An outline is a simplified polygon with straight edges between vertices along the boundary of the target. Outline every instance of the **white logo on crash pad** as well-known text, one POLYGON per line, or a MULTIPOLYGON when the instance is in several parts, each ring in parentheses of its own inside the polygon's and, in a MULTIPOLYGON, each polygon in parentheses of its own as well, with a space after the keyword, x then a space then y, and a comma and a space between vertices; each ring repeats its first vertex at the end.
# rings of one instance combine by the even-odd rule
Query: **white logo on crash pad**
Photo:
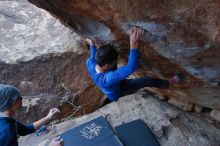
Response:
POLYGON ((100 132, 102 128, 102 126, 98 125, 97 125, 94 123, 90 124, 92 125, 88 125, 85 127, 80 131, 82 134, 82 136, 88 139, 94 139, 92 138, 96 137, 100 135, 100 132))

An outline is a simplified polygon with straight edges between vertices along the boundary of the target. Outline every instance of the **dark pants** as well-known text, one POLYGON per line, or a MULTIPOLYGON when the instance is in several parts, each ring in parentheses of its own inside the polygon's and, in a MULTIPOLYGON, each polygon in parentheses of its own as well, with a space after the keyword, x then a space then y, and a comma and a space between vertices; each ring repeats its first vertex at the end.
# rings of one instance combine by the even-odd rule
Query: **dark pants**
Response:
MULTIPOLYGON (((130 79, 126 79, 122 81, 121 80, 120 91, 120 97, 135 93, 137 91, 142 88, 147 87, 154 87, 162 89, 166 89, 169 88, 169 81, 167 80, 158 79, 149 77, 142 77, 144 78, 130 79)), ((111 102, 112 102, 112 101, 108 99, 105 101, 105 105, 111 102)))
POLYGON ((149 77, 142 77, 144 78, 130 79, 126 79, 121 82, 120 91, 121 92, 120 97, 123 96, 130 94, 132 94, 139 90, 140 89, 146 87, 154 87, 162 89, 166 89, 169 88, 169 81, 167 80, 158 79, 149 77))

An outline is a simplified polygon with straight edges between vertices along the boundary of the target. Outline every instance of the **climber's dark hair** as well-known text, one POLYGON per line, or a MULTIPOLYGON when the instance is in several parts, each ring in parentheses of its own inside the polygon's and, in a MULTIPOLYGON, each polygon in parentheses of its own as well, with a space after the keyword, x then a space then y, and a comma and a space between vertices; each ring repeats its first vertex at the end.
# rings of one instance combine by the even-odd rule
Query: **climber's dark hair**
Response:
POLYGON ((114 63, 116 61, 117 61, 118 54, 116 50, 114 49, 112 45, 108 44, 109 45, 104 45, 100 47, 99 48, 96 53, 95 58, 96 61, 99 66, 101 67, 107 64, 111 64, 110 65, 114 63))

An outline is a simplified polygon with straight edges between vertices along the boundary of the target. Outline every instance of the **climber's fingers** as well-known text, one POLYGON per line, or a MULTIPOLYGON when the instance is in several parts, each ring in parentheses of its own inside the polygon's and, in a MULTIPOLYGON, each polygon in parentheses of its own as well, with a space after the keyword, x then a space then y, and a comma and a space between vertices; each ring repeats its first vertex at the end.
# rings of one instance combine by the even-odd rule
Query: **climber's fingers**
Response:
POLYGON ((134 33, 135 27, 132 27, 129 31, 129 33, 130 35, 134 33))
POLYGON ((137 27, 134 28, 134 33, 135 37, 138 37, 139 34, 138 33, 139 31, 137 27))
POLYGON ((136 36, 138 39, 142 37, 141 36, 144 34, 144 30, 138 27, 135 28, 136 34, 136 36))
POLYGON ((145 31, 142 29, 141 32, 142 37, 143 36, 145 31))

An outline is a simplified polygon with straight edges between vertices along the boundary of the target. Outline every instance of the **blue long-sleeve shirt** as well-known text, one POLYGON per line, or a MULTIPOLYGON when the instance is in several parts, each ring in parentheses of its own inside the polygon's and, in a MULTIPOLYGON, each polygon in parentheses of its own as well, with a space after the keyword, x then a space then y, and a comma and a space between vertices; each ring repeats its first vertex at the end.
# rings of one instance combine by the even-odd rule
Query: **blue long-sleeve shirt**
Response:
POLYGON ((25 125, 14 119, 6 117, 0 117, 0 146, 18 146, 17 137, 18 139, 17 135, 24 136, 32 133, 36 131, 35 130, 33 124, 29 124, 25 125))
POLYGON ((120 82, 126 78, 134 72, 135 72, 139 64, 140 53, 139 49, 130 49, 130 52, 128 64, 118 68, 119 69, 107 71, 102 73, 97 73, 95 68, 97 64, 95 60, 96 48, 96 46, 92 45, 94 46, 90 46, 90 58, 86 61, 86 65, 90 75, 95 83, 108 98, 113 101, 117 101, 120 96, 120 82))

